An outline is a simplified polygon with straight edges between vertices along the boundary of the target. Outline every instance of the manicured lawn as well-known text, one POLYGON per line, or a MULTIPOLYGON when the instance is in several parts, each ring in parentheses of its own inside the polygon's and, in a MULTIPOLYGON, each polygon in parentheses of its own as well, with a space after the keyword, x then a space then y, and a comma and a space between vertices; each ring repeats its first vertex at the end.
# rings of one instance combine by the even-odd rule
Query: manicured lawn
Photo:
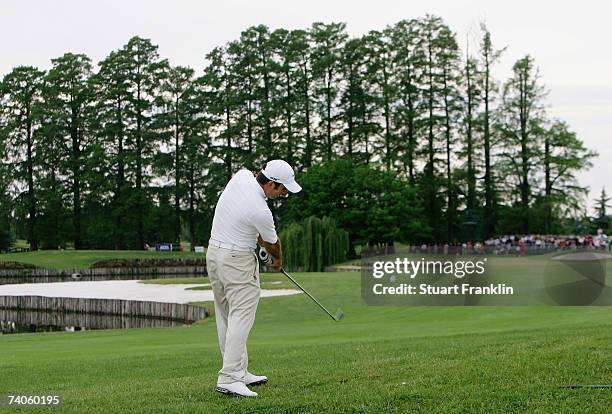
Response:
POLYGON ((178 252, 133 251, 95 250, 66 250, 62 251, 56 250, 50 251, 41 251, 22 253, 0 254, 0 261, 13 261, 27 263, 40 267, 56 269, 75 268, 86 268, 98 260, 120 259, 161 258, 204 258, 204 254, 193 253, 188 251, 178 252))
MULTIPOLYGON (((556 285, 568 282, 567 277, 575 277, 575 271, 579 274, 587 274, 593 270, 592 264, 587 266, 580 262, 567 265, 560 261, 551 259, 553 254, 522 257, 504 256, 492 256, 477 258, 486 260, 485 266, 487 273, 486 280, 476 276, 457 279, 457 283, 468 283, 474 285, 503 284, 513 287, 514 295, 482 296, 479 300, 480 305, 537 305, 558 303, 580 305, 612 305, 612 260, 602 260, 594 263, 606 270, 607 285, 591 299, 584 292, 576 293, 576 286, 570 283, 566 289, 569 296, 564 301, 556 302, 551 299, 548 292, 556 285), (482 280, 487 282, 478 283, 482 280)), ((450 298, 438 297, 433 302, 431 296, 423 300, 421 297, 410 297, 398 295, 384 297, 384 302, 404 305, 407 303, 424 305, 439 304, 453 305, 462 302, 463 298, 459 296, 450 298)), ((262 288, 269 289, 296 288, 289 280, 280 274, 269 274, 262 277, 262 288)), ((209 283, 207 278, 195 279, 157 279, 144 281, 143 283, 158 284, 191 283, 209 283)), ((398 275, 395 285, 403 283, 412 283, 416 285, 425 282, 436 284, 427 275, 421 275, 414 280, 404 276, 398 275)), ((439 256, 430 255, 425 258, 433 261, 449 259, 439 256)), ((197 290, 210 290, 209 286, 191 288, 197 290)), ((377 258, 377 260, 393 260, 394 256, 377 258)), ((599 280, 590 285, 598 287, 599 280)), ((377 283, 385 279, 372 280, 377 283)), ((456 260, 466 260, 460 257, 456 260)), ((420 256, 415 256, 420 260, 420 256)))
POLYGON ((256 399, 229 398, 213 392, 220 361, 214 318, 184 327, 62 333, 0 335, 0 392, 59 394, 65 398, 64 406, 52 412, 93 413, 129 412, 134 413, 337 413, 478 412, 607 413, 612 405, 612 391, 604 389, 562 390, 558 386, 572 384, 612 384, 612 309, 600 307, 374 307, 363 306, 360 295, 360 275, 356 273, 295 274, 306 288, 331 309, 341 306, 346 314, 339 324, 332 321, 303 295, 262 299, 249 344, 250 371, 268 376, 271 382, 255 389, 261 395, 256 399))
POLYGON ((29 247, 29 243, 25 240, 21 239, 17 239, 14 244, 14 247, 23 248, 29 247))
MULTIPOLYGON (((283 275, 279 273, 262 273, 260 276, 260 284, 262 289, 299 289, 283 275)), ((139 283, 146 284, 201 284, 204 285, 187 289, 190 290, 211 290, 209 278, 173 278, 171 279, 154 279, 144 280, 139 283)))

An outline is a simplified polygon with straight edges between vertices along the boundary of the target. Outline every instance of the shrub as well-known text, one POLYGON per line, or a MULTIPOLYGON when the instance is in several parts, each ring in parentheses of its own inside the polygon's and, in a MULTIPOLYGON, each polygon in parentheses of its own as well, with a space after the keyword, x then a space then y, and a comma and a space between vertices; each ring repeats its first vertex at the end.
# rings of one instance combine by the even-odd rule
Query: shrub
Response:
POLYGON ((295 222, 286 227, 280 234, 283 252, 283 267, 291 270, 314 271, 321 271, 327 266, 345 261, 349 246, 349 237, 347 232, 337 227, 335 221, 327 216, 322 219, 312 216, 300 222, 295 222))

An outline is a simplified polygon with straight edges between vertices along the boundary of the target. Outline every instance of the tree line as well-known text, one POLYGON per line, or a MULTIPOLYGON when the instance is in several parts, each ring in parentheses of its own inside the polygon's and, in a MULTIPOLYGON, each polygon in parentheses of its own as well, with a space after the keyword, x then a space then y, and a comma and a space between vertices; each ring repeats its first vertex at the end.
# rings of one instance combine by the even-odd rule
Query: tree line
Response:
MULTIPOLYGON (((581 211, 586 189, 577 182, 575 173, 589 167, 594 156, 564 121, 550 118, 544 106, 546 93, 533 58, 528 55, 514 63, 511 77, 500 83, 494 76, 494 68, 504 50, 495 48, 489 30, 482 24, 477 39, 460 48, 458 36, 439 17, 429 16, 403 21, 358 37, 349 37, 344 23, 316 23, 304 30, 271 29, 263 25, 247 28, 238 38, 207 53, 200 76, 192 68, 171 65, 148 38, 135 37, 95 65, 85 54, 67 53, 51 61, 49 71, 20 65, 2 78, 0 92, 0 226, 13 237, 26 238, 33 249, 58 247, 140 249, 148 242, 188 239, 194 243, 206 243, 217 196, 233 173, 243 167, 258 169, 269 159, 284 158, 303 175, 312 167, 345 157, 358 166, 384 171, 410 188, 411 202, 423 223, 416 234, 402 234, 402 239, 426 239, 452 242, 464 237, 483 238, 502 230, 551 233, 560 228, 567 213, 581 211)), ((281 201, 277 213, 283 226, 283 212, 299 210, 300 197, 281 201), (291 200, 295 207, 281 208, 291 200)))

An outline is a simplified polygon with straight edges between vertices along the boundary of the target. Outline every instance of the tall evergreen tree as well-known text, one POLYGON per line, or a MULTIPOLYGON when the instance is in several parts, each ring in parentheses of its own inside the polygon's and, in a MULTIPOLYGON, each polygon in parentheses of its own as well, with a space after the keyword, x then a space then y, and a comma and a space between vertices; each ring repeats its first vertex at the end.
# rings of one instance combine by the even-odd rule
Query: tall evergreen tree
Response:
POLYGON ((482 84, 484 112, 482 117, 484 156, 484 186, 485 192, 484 221, 485 237, 488 238, 494 234, 497 220, 495 216, 496 208, 496 179, 492 169, 492 148, 493 146, 491 134, 492 104, 494 100, 494 96, 497 88, 492 76, 492 69, 495 63, 498 61, 505 49, 495 50, 493 46, 490 33, 484 22, 481 26, 482 38, 480 48, 480 53, 483 69, 483 86, 482 84))
POLYGON ((587 188, 579 184, 575 174, 592 166, 591 161, 597 154, 585 148, 583 143, 569 127, 565 122, 557 121, 544 131, 544 147, 541 153, 541 159, 538 164, 542 166, 544 178, 544 203, 545 207, 544 224, 544 231, 548 234, 552 233, 553 207, 563 208, 567 211, 572 210, 576 213, 582 211, 587 192, 587 188))
POLYGON ((251 168, 257 163, 259 156, 259 134, 258 125, 260 113, 259 96, 260 86, 259 88, 260 75, 257 68, 258 56, 256 45, 256 38, 252 30, 247 30, 242 33, 239 41, 230 42, 227 48, 228 62, 235 74, 234 78, 236 85, 236 103, 234 111, 236 118, 235 139, 244 134, 244 142, 235 141, 237 145, 243 148, 241 156, 243 164, 251 168))
POLYGON ((186 95, 185 106, 185 112, 190 114, 189 120, 183 127, 184 136, 183 149, 185 169, 185 181, 187 204, 187 224, 192 251, 197 243, 204 243, 207 236, 197 229, 211 224, 212 214, 218 193, 224 183, 218 178, 224 175, 214 168, 219 165, 212 162, 212 151, 213 131, 219 126, 219 119, 211 115, 207 108, 211 107, 215 95, 206 91, 206 84, 202 76, 193 82, 192 90, 186 95))
POLYGON ((301 98, 298 84, 300 77, 298 65, 300 55, 301 39, 293 32, 283 29, 277 29, 271 35, 270 43, 277 60, 272 69, 278 73, 278 96, 275 100, 275 113, 279 114, 279 120, 282 128, 279 132, 279 144, 281 148, 280 156, 294 166, 296 161, 301 159, 299 150, 301 142, 300 136, 299 105, 301 98))
POLYGON ((444 72, 440 63, 441 55, 444 51, 444 37, 447 29, 442 20, 434 16, 428 16, 422 21, 424 39, 422 43, 425 55, 423 97, 426 110, 426 122, 425 135, 426 145, 423 149, 425 166, 420 184, 423 192, 425 208, 428 215, 429 225, 438 232, 433 236, 437 239, 443 238, 443 230, 439 224, 441 220, 440 183, 437 166, 441 160, 437 157, 441 150, 440 135, 444 128, 445 117, 444 108, 444 72))
POLYGON ((335 121, 337 117, 337 101, 340 95, 340 70, 341 52, 347 37, 345 23, 313 23, 311 33, 313 44, 312 57, 313 55, 312 70, 313 77, 316 86, 315 91, 319 118, 320 116, 319 135, 320 139, 319 146, 323 159, 331 160, 337 139, 337 132, 338 128, 335 121))
POLYGON ((379 115, 382 120, 383 141, 382 145, 381 158, 387 170, 391 170, 396 157, 397 145, 396 135, 392 123, 397 90, 395 80, 393 76, 395 72, 394 63, 394 54, 391 45, 391 30, 387 29, 381 32, 372 31, 364 38, 369 56, 368 61, 369 73, 368 80, 375 89, 375 103, 378 109, 379 115))
POLYGON ((543 141, 545 116, 543 108, 543 100, 546 93, 540 82, 539 73, 534 64, 533 58, 526 56, 515 63, 513 67, 513 75, 504 85, 503 102, 499 130, 504 143, 504 157, 508 179, 506 183, 510 191, 518 188, 518 203, 520 207, 521 231, 525 234, 530 232, 529 210, 532 193, 535 170, 543 141))
MULTIPOLYGON (((367 136, 363 127, 363 121, 367 104, 366 101, 366 91, 364 85, 366 77, 364 60, 366 60, 366 50, 363 38, 355 38, 347 41, 343 50, 341 67, 342 69, 342 76, 347 85, 341 97, 342 116, 342 120, 345 125, 346 145, 346 154, 350 157, 354 157, 358 154, 360 143, 367 143, 367 136)), ((365 145, 365 153, 369 149, 365 145)))
POLYGON ((162 90, 164 94, 164 101, 165 111, 161 118, 163 127, 168 129, 171 133, 170 146, 173 150, 171 162, 162 163, 162 170, 174 177, 174 240, 177 244, 181 239, 181 199, 184 192, 184 168, 188 168, 183 151, 183 145, 187 135, 192 133, 192 124, 197 110, 193 107, 194 97, 194 71, 190 68, 179 66, 169 68, 167 77, 162 84, 162 90))
MULTIPOLYGON (((41 105, 41 127, 37 130, 40 142, 38 154, 40 160, 37 175, 38 181, 37 198, 38 208, 37 231, 39 237, 41 249, 50 249, 65 248, 70 235, 68 219, 68 209, 71 187, 62 173, 62 165, 65 161, 64 157, 66 153, 61 129, 53 121, 50 111, 46 109, 48 103, 44 101, 41 105)), ((43 91, 48 88, 43 87, 43 91)))
POLYGON ((303 159, 301 163, 305 169, 312 165, 314 154, 314 140, 311 125, 312 124, 313 102, 311 87, 313 81, 312 56, 310 42, 311 44, 311 35, 309 31, 297 29, 292 32, 293 45, 297 54, 297 72, 298 80, 296 85, 298 89, 297 93, 300 98, 298 102, 299 119, 302 119, 302 127, 304 131, 304 146, 303 159))
MULTIPOLYGON (((5 120, 4 115, 0 110, 0 251, 9 249, 12 241, 11 226, 13 206, 12 205, 12 197, 10 192, 11 174, 11 164, 8 158, 6 140, 7 126, 5 120)), ((2 84, 0 81, 0 102, 2 102, 2 84)))
POLYGON ((91 180, 98 185, 92 186, 92 197, 88 201, 89 207, 101 210, 105 208, 99 201, 106 198, 107 193, 111 193, 110 209, 113 226, 108 229, 112 234, 113 246, 117 249, 126 249, 131 243, 133 223, 129 218, 130 211, 129 198, 133 184, 129 170, 130 150, 130 140, 128 133, 130 122, 128 70, 129 66, 127 53, 123 50, 111 52, 108 56, 99 63, 100 70, 94 76, 93 81, 96 93, 96 104, 95 131, 98 139, 95 145, 96 149, 94 153, 97 162, 102 168, 91 168, 91 180))
POLYGON ((445 146, 446 192, 447 203, 446 210, 446 218, 447 230, 446 239, 449 244, 453 242, 455 233, 457 204, 456 197, 457 190, 453 177, 453 161, 452 157, 455 152, 456 136, 455 126, 457 125, 460 111, 459 82, 460 77, 459 64, 459 48, 454 34, 448 27, 444 27, 439 34, 438 43, 439 50, 438 59, 441 72, 441 87, 440 92, 442 96, 443 110, 443 125, 445 146))
POLYGON ((15 68, 3 78, 1 92, 2 112, 5 123, 3 134, 5 138, 5 144, 9 150, 8 155, 13 167, 13 177, 18 183, 26 188, 25 194, 19 196, 18 201, 23 208, 19 209, 27 215, 27 239, 32 250, 37 250, 39 239, 37 232, 37 188, 38 184, 37 177, 41 160, 40 156, 41 142, 38 132, 41 122, 42 89, 43 89, 45 73, 33 67, 25 66, 20 66, 15 68))
POLYGON ((84 184, 84 161, 88 156, 88 123, 92 113, 91 106, 93 99, 93 92, 90 80, 92 73, 92 67, 90 59, 82 54, 67 53, 61 57, 52 60, 52 67, 48 73, 44 97, 45 101, 44 109, 48 120, 47 130, 50 140, 59 140, 59 173, 68 177, 71 195, 73 233, 72 238, 75 249, 83 249, 82 230, 82 196, 84 184))
POLYGON ((604 188, 603 187, 600 196, 595 202, 595 218, 598 228, 605 230, 609 229, 609 219, 608 214, 609 202, 612 198, 607 196, 604 188))
POLYGON ((482 141, 478 139, 481 128, 478 128, 477 119, 482 101, 482 73, 479 67, 478 61, 469 54, 469 41, 466 45, 465 59, 463 69, 463 89, 464 93, 463 106, 463 131, 465 135, 465 140, 461 155, 465 160, 465 174, 466 188, 465 195, 466 209, 470 212, 475 210, 477 206, 477 158, 480 158, 481 152, 479 148, 482 141))
POLYGON ((419 131, 423 122, 422 86, 423 82, 425 57, 425 51, 421 44, 423 40, 421 22, 413 19, 401 21, 394 26, 392 36, 397 69, 398 97, 400 103, 398 107, 396 116, 398 120, 399 135, 401 136, 400 145, 400 151, 405 171, 408 175, 410 183, 414 185, 416 181, 417 171, 419 131))
MULTIPOLYGON (((256 114, 253 125, 256 145, 256 155, 252 163, 254 165, 280 156, 280 152, 278 139, 279 129, 276 122, 279 116, 277 111, 281 110, 277 100, 277 78, 282 75, 275 70, 274 53, 274 47, 268 27, 264 25, 260 25, 249 28, 242 33, 239 45, 243 55, 248 61, 249 65, 247 69, 253 71, 253 76, 248 78, 253 84, 254 109, 256 114)), ((231 80, 231 85, 239 85, 243 78, 240 63, 245 64, 244 60, 235 62, 231 59, 229 63, 231 80)), ((243 94, 243 89, 237 86, 234 95, 238 95, 234 111, 240 111, 242 102, 240 98, 243 94)), ((241 126, 240 121, 242 117, 238 116, 233 129, 237 138, 240 134, 241 126)))
POLYGON ((150 178, 147 173, 151 158, 157 143, 157 137, 153 125, 157 111, 156 102, 160 94, 161 81, 166 75, 168 62, 159 58, 158 47, 152 44, 150 40, 138 37, 134 37, 122 48, 127 58, 127 82, 129 89, 128 99, 132 124, 129 133, 133 146, 133 162, 135 166, 135 185, 131 204, 137 213, 136 218, 137 229, 136 240, 137 249, 142 249, 145 244, 144 214, 148 204, 146 191, 144 187, 150 178))
POLYGON ((232 67, 224 49, 217 47, 207 55, 208 64, 200 81, 202 92, 206 97, 207 105, 206 109, 213 119, 213 123, 217 124, 218 133, 215 138, 215 142, 212 148, 211 156, 220 158, 223 162, 225 181, 229 181, 234 171, 234 157, 235 149, 233 143, 238 135, 236 132, 240 125, 236 117, 235 110, 239 101, 239 95, 235 79, 232 74, 232 67))

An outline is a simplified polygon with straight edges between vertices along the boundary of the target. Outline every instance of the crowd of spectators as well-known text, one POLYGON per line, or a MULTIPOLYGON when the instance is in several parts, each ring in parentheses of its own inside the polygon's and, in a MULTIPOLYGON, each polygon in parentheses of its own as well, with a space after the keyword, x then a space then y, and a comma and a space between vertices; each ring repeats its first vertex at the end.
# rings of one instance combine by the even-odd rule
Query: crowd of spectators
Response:
POLYGON ((589 249, 610 250, 609 237, 599 228, 596 235, 505 235, 493 238, 485 241, 486 250, 499 254, 507 254, 516 252, 519 254, 524 254, 542 252, 571 250, 576 249, 589 249))
POLYGON ((442 254, 485 254, 508 255, 520 255, 543 254, 551 252, 579 249, 588 249, 609 251, 612 247, 612 240, 600 228, 595 235, 542 235, 538 234, 530 235, 503 235, 486 240, 482 242, 478 241, 474 242, 470 241, 456 245, 440 244, 414 246, 409 246, 409 250, 413 253, 442 254))

